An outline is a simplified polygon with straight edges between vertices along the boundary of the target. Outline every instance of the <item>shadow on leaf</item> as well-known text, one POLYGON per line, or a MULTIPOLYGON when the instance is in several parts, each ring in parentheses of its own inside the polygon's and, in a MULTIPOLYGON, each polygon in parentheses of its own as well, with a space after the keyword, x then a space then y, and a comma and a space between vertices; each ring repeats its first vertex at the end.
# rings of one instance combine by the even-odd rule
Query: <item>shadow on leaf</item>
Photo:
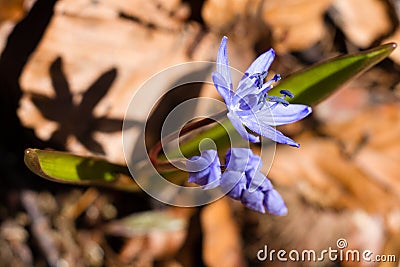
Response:
MULTIPOLYGON (((93 110, 96 106, 107 93, 117 76, 117 69, 113 68, 103 73, 82 95, 81 101, 77 103, 73 100, 74 96, 70 91, 70 87, 62 67, 62 59, 58 56, 51 65, 49 71, 52 83, 55 93, 55 98, 50 98, 42 95, 32 94, 31 97, 32 101, 42 114, 47 119, 58 123, 58 127, 51 137, 49 143, 54 146, 60 146, 64 149, 68 137, 73 136, 84 146, 91 151, 100 154, 105 154, 104 150, 100 143, 93 138, 93 133, 96 131, 109 133, 114 132, 121 131, 123 123, 121 119, 114 118, 98 117, 94 116, 93 110)), ((130 121, 126 123, 131 127, 141 125, 141 123, 134 121, 130 121)))

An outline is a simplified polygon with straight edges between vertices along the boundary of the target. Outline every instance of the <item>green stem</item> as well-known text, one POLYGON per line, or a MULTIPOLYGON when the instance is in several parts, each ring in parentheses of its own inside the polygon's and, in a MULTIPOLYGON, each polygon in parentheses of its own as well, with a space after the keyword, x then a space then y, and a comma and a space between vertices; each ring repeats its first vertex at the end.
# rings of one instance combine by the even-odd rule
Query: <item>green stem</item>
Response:
POLYGON ((174 132, 170 134, 156 143, 150 151, 149 156, 150 160, 153 164, 159 170, 169 170, 172 168, 176 168, 167 160, 160 160, 159 155, 163 147, 163 143, 171 142, 175 139, 177 135, 181 137, 193 131, 216 122, 222 118, 226 115, 226 111, 218 113, 213 116, 209 118, 204 118, 190 123, 186 125, 180 130, 174 132))

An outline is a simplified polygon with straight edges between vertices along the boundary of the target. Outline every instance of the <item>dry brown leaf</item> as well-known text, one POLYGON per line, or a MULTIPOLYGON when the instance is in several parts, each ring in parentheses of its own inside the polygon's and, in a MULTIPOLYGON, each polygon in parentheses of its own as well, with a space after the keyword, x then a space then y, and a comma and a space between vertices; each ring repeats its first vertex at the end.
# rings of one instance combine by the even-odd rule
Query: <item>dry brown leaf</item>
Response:
POLYGON ((322 121, 328 121, 331 123, 338 123, 347 121, 357 115, 361 113, 369 104, 369 95, 367 90, 357 82, 355 81, 349 84, 344 86, 338 90, 331 96, 322 102, 317 105, 313 110, 313 114, 317 118, 322 121))
POLYGON ((235 221, 232 216, 230 207, 226 198, 223 198, 203 208, 201 215, 201 219, 204 238, 203 239, 203 259, 205 264, 210 267, 217 266, 227 266, 225 267, 233 266, 237 267, 246 265, 243 257, 239 232, 235 221))
MULTIPOLYGON (((119 259, 125 263, 131 262, 135 259, 142 258, 144 255, 146 259, 155 260, 153 259, 161 260, 171 258, 172 256, 177 254, 178 250, 182 247, 187 235, 187 231, 186 227, 175 229, 147 229, 143 232, 137 233, 130 231, 122 230, 127 226, 122 226, 117 220, 109 224, 107 230, 110 234, 125 235, 128 237, 125 242, 119 253, 119 259)), ((170 213, 171 216, 176 216, 172 213, 170 213)))
POLYGON ((0 0, 0 51, 4 51, 3 50, 7 42, 8 37, 11 33, 15 26, 31 8, 32 4, 27 3, 30 2, 34 2, 34 0, 30 1, 16 0, 0 0))
POLYGON ((275 1, 271 0, 244 0, 226 1, 209 0, 205 2, 202 11, 203 19, 211 30, 217 32, 229 32, 229 34, 238 38, 243 43, 253 43, 259 39, 263 42, 265 42, 270 31, 272 33, 272 45, 278 53, 282 53, 295 50, 302 50, 308 48, 318 41, 324 38, 326 31, 323 21, 323 16, 333 0, 314 1, 304 0, 300 1, 296 0, 275 1))
POLYGON ((236 0, 232 1, 224 0, 216 1, 218 0, 207 0, 204 4, 202 11, 202 16, 207 25, 211 28, 217 31, 225 31, 233 27, 233 25, 238 23, 239 20, 250 19, 253 17, 253 19, 257 16, 258 10, 263 1, 259 0, 236 0))
POLYGON ((272 28, 273 42, 273 47, 280 53, 296 50, 303 50, 311 46, 321 39, 325 38, 326 30, 323 20, 323 16, 333 0, 314 1, 310 0, 287 0, 281 1, 265 0, 263 5, 262 14, 264 21, 272 28))
POLYGON ((127 240, 124 244, 119 254, 119 259, 125 264, 132 262, 134 260, 142 264, 146 261, 146 265, 150 265, 153 259, 151 253, 145 249, 145 245, 146 239, 145 237, 135 237, 127 240))
POLYGON ((64 207, 62 211, 63 216, 73 221, 81 215, 84 211, 88 209, 98 197, 100 193, 97 189, 93 188, 88 188, 85 192, 85 193, 80 196, 74 204, 70 205, 64 207))
POLYGON ((22 18, 25 12, 24 4, 24 0, 0 0, 0 23, 7 20, 16 21, 17 21, 22 18))
MULTIPOLYGON (((162 70, 175 64, 190 61, 189 52, 192 48, 200 28, 194 24, 185 24, 181 21, 168 16, 168 9, 174 9, 179 2, 163 10, 154 1, 103 1, 95 3, 89 0, 75 1, 63 0, 56 4, 55 13, 41 42, 25 67, 20 80, 23 93, 18 113, 23 125, 34 129, 37 136, 44 140, 50 140, 59 146, 64 146, 68 150, 80 153, 98 152, 102 150, 109 159, 116 162, 124 162, 121 140, 122 119, 134 91, 149 77, 162 70), (93 108, 81 113, 91 113, 94 119, 103 118, 114 122, 115 131, 101 132, 100 127, 107 127, 108 125, 94 125, 90 122, 71 118, 66 115, 72 107, 61 107, 66 101, 53 102, 60 108, 50 111, 48 102, 56 96, 56 92, 63 94, 60 90, 70 92, 74 105, 78 105, 90 86, 98 88, 104 96, 93 108), (74 134, 80 127, 83 132, 93 132, 90 138, 74 134), (57 117, 67 116, 66 121, 60 122, 49 119, 48 116, 57 117), (155 14, 146 20, 137 14, 139 9, 141 14, 155 14), (161 16, 167 23, 160 26, 159 16, 155 12, 161 16), (43 104, 40 111, 37 105, 41 100, 43 104), (71 131, 65 129, 71 124, 71 131), (56 131, 63 127, 60 134, 56 131), (68 88, 53 88, 62 86, 68 88), (121 16, 122 12, 128 16, 121 16), (49 99, 44 102, 43 98, 49 99)), ((170 77, 150 93, 157 98, 176 77, 170 77)), ((131 118, 143 123, 145 114, 140 114, 140 106, 138 110, 137 118, 131 118)), ((212 46, 216 46, 218 41, 214 40, 212 46)), ((209 49, 207 45, 203 45, 202 49, 209 49)))
POLYGON ((237 65, 234 61, 230 61, 232 66, 240 70, 244 71, 246 68, 256 56, 253 51, 255 43, 258 43, 267 49, 271 46, 269 35, 270 32, 260 14, 263 2, 262 0, 237 0, 233 1, 227 0, 206 0, 202 9, 202 16, 210 31, 220 35, 227 35, 230 39, 230 46, 233 42, 240 56, 236 57, 230 52, 230 58, 234 59, 236 58, 241 60, 237 65))
MULTIPOLYGON (((382 43, 383 44, 391 42, 396 42, 394 43, 400 44, 400 28, 398 28, 392 35, 385 39, 382 43)), ((395 63, 400 64, 400 49, 398 48, 397 48, 390 54, 389 58, 391 58, 395 63)))
POLYGON ((182 230, 182 231, 161 232, 155 231, 150 233, 148 240, 147 250, 151 252, 154 258, 158 259, 175 255, 182 245, 185 240, 186 236, 186 231, 182 230))
POLYGON ((312 203, 317 203, 323 207, 340 209, 344 208, 363 209, 369 212, 384 215, 400 207, 400 176, 399 171, 400 157, 398 153, 400 146, 398 139, 400 135, 400 108, 398 104, 384 104, 371 108, 345 123, 329 123, 325 128, 325 133, 331 138, 321 138, 308 133, 296 139, 302 146, 299 151, 286 147, 280 147, 276 153, 276 157, 269 175, 279 183, 288 186, 294 186, 312 203))
POLYGON ((165 30, 178 30, 182 28, 181 17, 174 17, 175 12, 179 12, 179 9, 187 7, 181 5, 181 0, 165 1, 160 2, 158 1, 135 1, 113 0, 103 0, 96 4, 91 3, 85 0, 65 0, 57 5, 57 11, 66 15, 78 16, 103 19, 106 18, 114 19, 120 17, 139 22, 146 25, 165 30))
MULTIPOLYGON (((383 251, 384 256, 385 255, 394 255, 397 262, 400 257, 400 250, 399 252, 400 244, 400 235, 399 231, 394 233, 390 233, 388 240, 383 251)), ((383 262, 379 264, 379 267, 394 267, 398 266, 396 262, 391 262, 387 261, 389 262, 383 262)))
POLYGON ((365 48, 371 45, 373 41, 374 41, 388 33, 393 27, 389 13, 387 4, 383 1, 379 0, 334 0, 333 5, 334 11, 332 12, 333 18, 346 35, 347 38, 356 45, 360 47, 365 48))

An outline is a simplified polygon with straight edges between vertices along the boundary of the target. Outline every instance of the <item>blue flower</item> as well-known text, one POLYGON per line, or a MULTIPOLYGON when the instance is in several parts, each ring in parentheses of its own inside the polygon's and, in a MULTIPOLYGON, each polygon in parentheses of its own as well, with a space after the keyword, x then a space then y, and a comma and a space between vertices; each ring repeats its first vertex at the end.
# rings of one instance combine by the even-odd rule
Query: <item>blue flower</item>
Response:
POLYGON ((247 207, 265 214, 265 206, 269 212, 269 213, 277 215, 285 215, 287 212, 287 208, 280 194, 274 189, 272 184, 268 178, 264 174, 260 172, 261 164, 262 166, 261 159, 258 155, 253 154, 252 150, 245 148, 231 148, 226 155, 226 171, 222 174, 220 186, 222 190, 225 192, 229 190, 228 195, 234 199, 239 200, 247 207))
POLYGON ((261 164, 261 158, 253 153, 250 149, 244 148, 231 148, 226 155, 226 169, 221 176, 221 168, 216 150, 208 150, 202 151, 201 156, 194 156, 186 163, 189 170, 189 181, 203 186, 203 189, 207 189, 214 188, 219 185, 222 191, 227 193, 228 196, 236 200, 239 200, 247 207, 265 214, 265 207, 271 214, 280 215, 285 215, 287 212, 287 208, 280 194, 276 191, 268 178, 260 172, 261 164))
POLYGON ((259 56, 250 66, 239 83, 236 92, 233 91, 232 81, 227 54, 227 37, 223 37, 218 54, 216 72, 212 73, 213 82, 217 90, 224 100, 228 109, 227 115, 234 127, 243 138, 251 142, 255 143, 260 141, 259 137, 247 132, 244 125, 252 131, 260 135, 268 138, 276 142, 298 147, 300 146, 291 139, 287 137, 273 127, 298 121, 312 112, 309 106, 297 104, 289 104, 284 97, 294 97, 288 90, 281 90, 282 97, 269 96, 268 92, 272 87, 272 83, 279 81, 281 76, 277 75, 265 83, 263 82, 268 73, 268 70, 274 59, 276 53, 271 49, 259 56))
POLYGON ((189 159, 186 164, 187 171, 189 172, 189 177, 188 181, 203 186, 203 189, 211 189, 219 186, 219 181, 221 177, 221 167, 217 152, 216 150, 205 150, 201 152, 201 156, 195 156, 189 159))

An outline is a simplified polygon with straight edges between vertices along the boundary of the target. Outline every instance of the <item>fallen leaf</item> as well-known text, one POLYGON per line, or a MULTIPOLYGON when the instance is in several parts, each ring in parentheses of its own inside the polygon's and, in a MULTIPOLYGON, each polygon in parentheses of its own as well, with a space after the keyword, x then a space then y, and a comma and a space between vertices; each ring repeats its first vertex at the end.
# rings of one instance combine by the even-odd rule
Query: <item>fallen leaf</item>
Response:
POLYGON ((399 208, 400 198, 399 167, 400 159, 398 153, 400 146, 398 139, 400 135, 400 109, 398 104, 383 104, 368 108, 363 112, 353 117, 348 121, 344 122, 327 124, 323 130, 328 137, 322 138, 310 133, 304 134, 295 140, 302 144, 299 152, 289 147, 279 147, 271 170, 269 175, 278 183, 287 186, 295 186, 310 203, 315 203, 325 208, 346 209, 362 209, 369 212, 384 215, 394 209, 399 208))
POLYGON ((331 4, 332 0, 315 1, 305 0, 287 0, 281 1, 265 0, 262 9, 262 16, 265 22, 271 27, 273 39, 273 47, 280 53, 303 50, 310 47, 317 42, 325 38, 327 31, 324 22, 323 17, 328 8, 331 4))
MULTIPOLYGON (((25 67, 21 76, 21 87, 23 92, 18 113, 24 125, 34 129, 37 136, 49 142, 53 147, 84 154, 92 152, 106 155, 109 160, 122 163, 125 161, 122 151, 121 136, 122 120, 133 93, 145 80, 159 71, 178 63, 189 61, 188 50, 192 47, 200 28, 194 24, 188 25, 170 15, 168 10, 176 6, 170 6, 165 10, 153 1, 142 5, 146 12, 137 7, 142 1, 104 1, 96 3, 91 1, 70 1, 66 0, 57 2, 54 15, 39 45, 25 67), (143 18, 140 14, 155 13, 162 15, 163 20, 170 21, 170 24, 161 24, 159 15, 143 18), (79 129, 83 130, 80 134, 76 133, 79 129), (60 98, 61 89, 64 96, 60 98), (76 108, 81 104, 81 110, 76 108), (55 113, 54 108, 60 108, 55 113)), ((177 77, 169 77, 157 88, 152 93, 157 99, 177 77)), ((147 114, 140 114, 140 106, 135 118, 132 118, 134 131, 143 126, 147 114)), ((143 100, 143 105, 155 104, 143 100)))
POLYGON ((225 267, 234 266, 238 267, 241 266, 246 266, 244 261, 238 228, 232 214, 232 212, 228 204, 228 198, 223 198, 205 207, 202 211, 201 216, 202 228, 204 237, 203 240, 203 259, 206 265, 211 267, 214 266, 227 266, 225 267))
POLYGON ((393 25, 389 13, 389 6, 385 1, 375 0, 334 0, 331 13, 334 20, 346 35, 349 40, 359 47, 365 48, 371 45, 374 41, 388 33, 393 27, 393 25))
MULTIPOLYGON (((398 29, 391 35, 387 38, 382 41, 382 43, 385 43, 394 42, 398 44, 400 44, 400 28, 396 28, 398 29)), ((395 49, 391 54, 389 57, 390 58, 397 64, 400 64, 400 49, 395 49)))
POLYGON ((20 20, 25 13, 24 0, 1 0, 0 3, 0 23, 7 20, 16 21, 20 20))

